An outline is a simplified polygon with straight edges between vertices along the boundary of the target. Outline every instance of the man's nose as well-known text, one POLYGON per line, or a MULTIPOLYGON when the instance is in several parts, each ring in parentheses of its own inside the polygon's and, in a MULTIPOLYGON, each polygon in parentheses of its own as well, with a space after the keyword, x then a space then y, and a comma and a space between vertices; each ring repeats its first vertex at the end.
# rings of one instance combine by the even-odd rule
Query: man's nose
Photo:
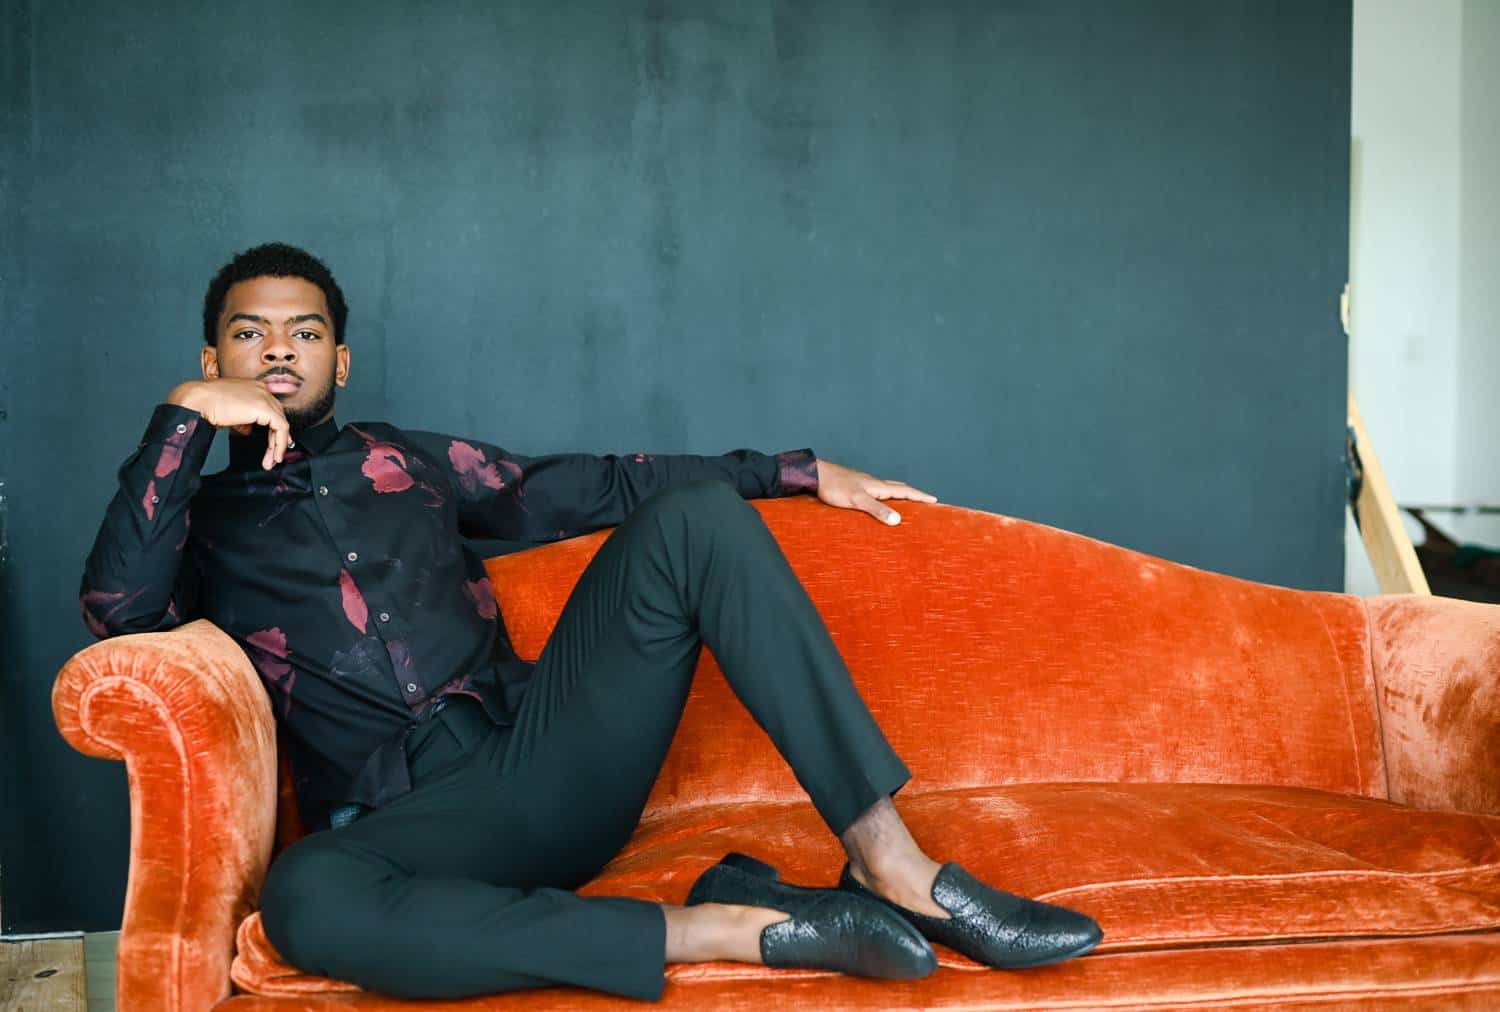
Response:
POLYGON ((265 342, 262 349, 262 358, 264 362, 291 362, 296 360, 296 350, 289 338, 272 335, 265 342))

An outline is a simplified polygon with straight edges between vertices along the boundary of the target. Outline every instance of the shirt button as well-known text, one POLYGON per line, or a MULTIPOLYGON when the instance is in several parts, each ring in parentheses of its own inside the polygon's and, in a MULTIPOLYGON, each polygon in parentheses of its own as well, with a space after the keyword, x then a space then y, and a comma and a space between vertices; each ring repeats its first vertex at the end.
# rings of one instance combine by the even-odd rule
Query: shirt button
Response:
POLYGON ((415 693, 418 689, 417 683, 407 683, 406 688, 408 692, 415 693))
POLYGON ((318 494, 327 496, 328 492, 328 489, 326 485, 320 485, 318 488, 318 494))
POLYGON ((176 432, 180 434, 187 432, 187 427, 184 423, 180 423, 176 425, 176 432))
POLYGON ((358 557, 356 552, 350 551, 346 557, 349 562, 356 562, 358 557))
POLYGON ((159 495, 152 495, 151 500, 153 504, 161 502, 159 495))
POLYGON ((381 622, 387 622, 391 619, 389 613, 381 611, 378 617, 381 622))

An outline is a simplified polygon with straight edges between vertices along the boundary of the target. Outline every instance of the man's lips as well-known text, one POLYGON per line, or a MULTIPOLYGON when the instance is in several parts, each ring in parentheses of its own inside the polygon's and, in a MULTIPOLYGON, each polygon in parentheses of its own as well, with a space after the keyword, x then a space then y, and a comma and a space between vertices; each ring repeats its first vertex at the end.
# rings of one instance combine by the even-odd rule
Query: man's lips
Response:
POLYGON ((287 376, 272 376, 263 380, 268 390, 274 393, 285 393, 294 392, 300 388, 300 382, 287 376))

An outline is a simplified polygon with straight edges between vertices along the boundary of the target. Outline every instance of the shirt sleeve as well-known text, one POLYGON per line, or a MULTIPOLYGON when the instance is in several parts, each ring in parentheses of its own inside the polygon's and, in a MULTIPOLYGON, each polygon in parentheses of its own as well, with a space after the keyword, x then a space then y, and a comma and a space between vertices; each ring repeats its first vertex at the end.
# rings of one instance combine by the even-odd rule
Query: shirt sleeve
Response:
POLYGON ((85 624, 96 637, 170 629, 187 620, 195 602, 196 568, 183 562, 190 520, 189 503, 201 484, 201 470, 217 430, 198 411, 165 402, 156 405, 140 444, 117 471, 118 485, 84 566, 80 589, 80 608, 85 624))
POLYGON ((403 430, 416 445, 443 467, 457 501, 460 532, 466 536, 530 542, 552 542, 620 524, 638 504, 658 490, 694 480, 713 479, 729 482, 744 498, 772 498, 817 491, 816 457, 810 448, 768 454, 742 448, 719 455, 660 454, 598 455, 571 452, 529 457, 487 442, 431 432, 403 430))

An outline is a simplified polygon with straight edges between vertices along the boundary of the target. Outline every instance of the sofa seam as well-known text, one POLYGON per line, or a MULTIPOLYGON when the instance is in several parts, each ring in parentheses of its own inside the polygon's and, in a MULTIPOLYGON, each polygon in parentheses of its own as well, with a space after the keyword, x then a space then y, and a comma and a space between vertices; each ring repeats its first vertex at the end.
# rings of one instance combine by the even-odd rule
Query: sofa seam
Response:
POLYGON ((1391 941, 1462 935, 1494 934, 1500 931, 1500 921, 1480 926, 1449 924, 1416 931, 1381 930, 1366 934, 1337 933, 1326 930, 1234 935, 1228 934, 1139 936, 1116 949, 1100 949, 1099 955, 1127 955, 1139 953, 1174 951, 1181 949, 1204 949, 1230 946, 1303 944, 1320 941, 1391 941))
POLYGON ((1187 883, 1212 883, 1323 878, 1329 879, 1356 878, 1432 879, 1457 876, 1500 869, 1500 862, 1493 861, 1469 867, 1426 871, 1398 872, 1374 869, 1330 869, 1315 871, 1259 874, 1255 873, 1185 876, 1164 876, 1148 878, 1115 880, 1111 882, 1088 883, 1037 894, 1036 898, 1050 897, 1109 888, 1187 883))
POLYGON ((1354 699, 1349 684, 1348 668, 1340 656, 1337 643, 1329 626, 1328 620, 1320 601, 1313 601, 1312 609, 1318 618, 1333 659, 1339 670, 1341 686, 1344 697, 1347 729, 1350 735, 1351 752, 1354 763, 1354 778, 1356 783, 1364 787, 1367 783, 1361 767, 1361 745, 1354 710, 1354 699))
POLYGON ((1199 1000, 1188 998, 1157 1001, 1144 1005, 1134 1001, 1126 1003, 1113 1001, 1043 1005, 1014 1005, 1005 1007, 1018 1009, 1117 1008, 1167 1008, 1189 1006, 1206 1007, 1231 1007, 1249 1002, 1333 999, 1361 996, 1378 997, 1385 994, 1418 995, 1460 994, 1471 991, 1480 992, 1500 990, 1500 980, 1491 980, 1476 987, 1447 985, 1406 987, 1396 986, 1369 988, 1345 988, 1334 990, 1285 992, 1263 989, 1251 993, 1199 1000))
POLYGON ((1265 990, 1207 999, 1169 998, 1144 1004, 1136 1000, 1108 1001, 1087 1000, 1039 1005, 1032 1003, 988 1007, 1013 1010, 1082 1009, 1119 1009, 1226 1008, 1245 1007, 1250 1003, 1255 1007, 1263 1007, 1266 1001, 1307 1003, 1347 999, 1353 997, 1379 997, 1387 995, 1436 996, 1471 992, 1482 993, 1500 990, 1500 980, 1473 987, 1463 986, 1346 988, 1337 990, 1288 992, 1265 990))
POLYGON ((1382 685, 1375 664, 1376 643, 1374 621, 1369 599, 1360 598, 1365 611, 1368 647, 1367 662, 1371 686, 1374 696, 1374 706, 1379 736, 1381 769, 1385 785, 1385 796, 1387 800, 1394 800, 1392 790, 1391 764, 1389 759, 1382 701, 1382 685))

